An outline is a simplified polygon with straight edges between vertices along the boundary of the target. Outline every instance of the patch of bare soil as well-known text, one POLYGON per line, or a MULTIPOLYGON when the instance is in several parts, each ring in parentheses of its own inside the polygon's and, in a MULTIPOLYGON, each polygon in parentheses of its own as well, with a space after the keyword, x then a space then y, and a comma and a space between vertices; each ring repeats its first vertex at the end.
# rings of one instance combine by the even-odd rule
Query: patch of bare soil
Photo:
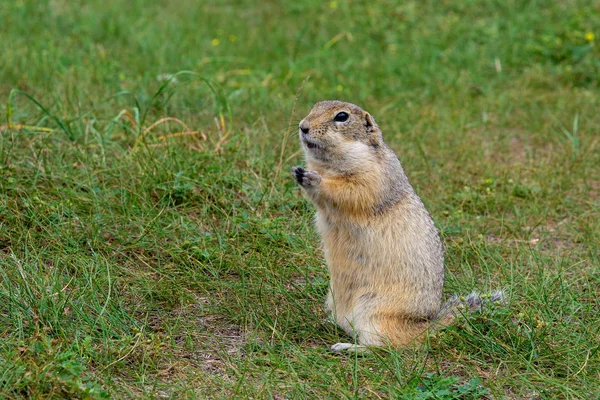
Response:
POLYGON ((185 333, 173 338, 179 347, 178 355, 198 365, 203 372, 216 375, 224 379, 229 377, 227 367, 231 359, 240 357, 245 341, 245 334, 239 326, 230 324, 222 316, 210 314, 207 310, 209 303, 208 298, 197 297, 197 302, 172 311, 173 317, 183 321, 188 327, 185 333))
POLYGON ((512 238, 490 233, 485 236, 486 242, 499 245, 509 246, 518 244, 525 245, 549 255, 564 256, 583 255, 587 250, 584 244, 578 241, 576 237, 573 235, 571 226, 574 222, 572 217, 567 217, 557 222, 548 219, 545 224, 532 227, 524 227, 524 231, 528 232, 527 238, 512 238))

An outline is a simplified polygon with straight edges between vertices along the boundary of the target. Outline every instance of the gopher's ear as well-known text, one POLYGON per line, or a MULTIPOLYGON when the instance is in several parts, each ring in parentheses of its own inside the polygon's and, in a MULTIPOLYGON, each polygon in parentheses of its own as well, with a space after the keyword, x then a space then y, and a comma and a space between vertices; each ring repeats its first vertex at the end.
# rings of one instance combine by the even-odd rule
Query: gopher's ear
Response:
POLYGON ((374 118, 367 112, 365 112, 364 118, 365 122, 365 126, 368 132, 371 132, 378 128, 377 124, 374 118))

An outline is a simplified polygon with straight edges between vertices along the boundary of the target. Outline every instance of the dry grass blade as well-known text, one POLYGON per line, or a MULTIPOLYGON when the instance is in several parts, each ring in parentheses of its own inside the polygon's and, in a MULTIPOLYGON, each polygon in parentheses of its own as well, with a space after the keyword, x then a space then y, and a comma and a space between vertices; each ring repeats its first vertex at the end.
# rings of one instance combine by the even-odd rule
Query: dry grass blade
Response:
POLYGON ((199 135, 203 140, 207 140, 206 135, 201 131, 192 131, 184 122, 177 118, 171 117, 165 117, 153 123, 148 127, 139 135, 134 144, 132 151, 136 149, 140 142, 144 140, 148 133, 150 133, 152 130, 161 125, 168 122, 174 122, 180 125, 184 128, 184 131, 167 135, 162 135, 157 138, 160 140, 165 140, 171 137, 179 137, 189 135, 199 135))
POLYGON ((287 128, 286 133, 283 137, 279 154, 279 158, 269 192, 269 197, 271 197, 273 190, 278 179, 280 175, 284 161, 284 157, 288 139, 291 133, 292 122, 298 100, 306 83, 310 78, 309 74, 302 82, 299 86, 297 91, 294 97, 293 105, 291 110, 287 128))

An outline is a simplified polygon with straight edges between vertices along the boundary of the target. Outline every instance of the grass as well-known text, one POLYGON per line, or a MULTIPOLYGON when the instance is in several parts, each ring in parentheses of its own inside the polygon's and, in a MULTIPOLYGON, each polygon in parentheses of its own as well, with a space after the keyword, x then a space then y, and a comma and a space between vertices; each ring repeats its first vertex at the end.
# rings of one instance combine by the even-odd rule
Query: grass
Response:
POLYGON ((390 398, 425 399, 482 398, 595 398, 600 396, 600 275, 598 249, 600 238, 600 113, 600 28, 600 5, 585 1, 346 2, 342 1, 197 2, 119 1, 16 1, 0 2, 0 100, 0 398, 390 398), (441 230, 446 248, 446 295, 503 288, 510 294, 507 306, 471 316, 412 350, 381 349, 365 355, 333 355, 327 346, 348 339, 325 318, 322 306, 329 281, 312 223, 313 210, 294 185, 288 168, 302 162, 294 128, 315 101, 334 98, 355 102, 372 112, 441 230))

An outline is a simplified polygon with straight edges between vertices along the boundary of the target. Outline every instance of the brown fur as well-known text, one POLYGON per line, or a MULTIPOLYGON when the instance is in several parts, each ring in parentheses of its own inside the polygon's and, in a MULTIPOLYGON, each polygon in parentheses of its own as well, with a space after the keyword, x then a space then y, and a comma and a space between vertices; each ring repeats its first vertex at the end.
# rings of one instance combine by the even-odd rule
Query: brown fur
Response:
POLYGON ((305 152, 307 170, 296 166, 293 171, 297 181, 317 208, 316 227, 322 238, 331 281, 326 307, 336 322, 361 345, 377 346, 389 343, 396 346, 404 346, 415 340, 438 316, 440 310, 444 276, 442 245, 438 233, 430 216, 409 182, 396 155, 384 142, 380 130, 370 114, 353 104, 336 101, 318 102, 301 124, 300 138, 305 152), (350 117, 344 122, 333 121, 339 112, 346 112, 350 117))

